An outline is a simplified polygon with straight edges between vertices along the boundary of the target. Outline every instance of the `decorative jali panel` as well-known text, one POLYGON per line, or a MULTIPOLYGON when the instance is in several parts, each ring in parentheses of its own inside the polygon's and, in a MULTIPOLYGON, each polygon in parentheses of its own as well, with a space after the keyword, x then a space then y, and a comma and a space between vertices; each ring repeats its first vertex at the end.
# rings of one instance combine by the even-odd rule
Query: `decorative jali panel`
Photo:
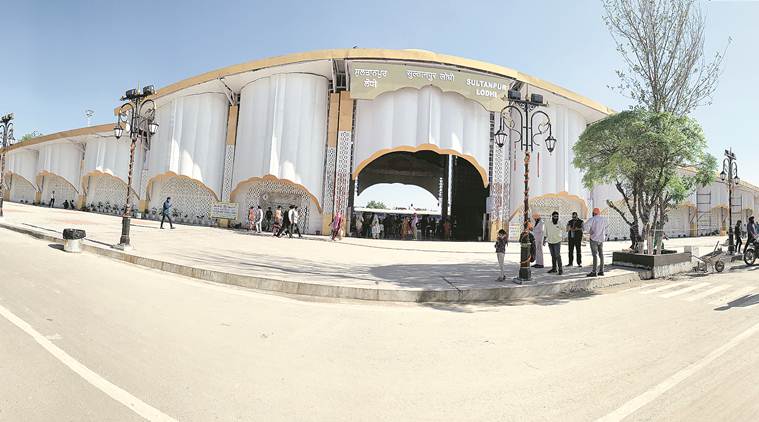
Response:
POLYGON ((223 181, 222 190, 222 201, 229 203, 232 186, 233 169, 234 163, 235 145, 226 145, 224 165, 223 181))
POLYGON ((159 210, 166 197, 172 197, 173 211, 182 217, 187 216, 188 222, 198 217, 209 217, 212 205, 216 200, 213 194, 207 189, 194 180, 184 177, 173 177, 164 180, 156 187, 154 182, 154 191, 158 193, 151 198, 151 206, 159 210))
MULTIPOLYGON (((627 224, 619 213, 610 207, 606 207, 601 214, 603 216, 607 218, 607 235, 609 240, 626 240, 630 238, 630 226, 627 224)), ((614 204, 623 211, 627 208, 623 201, 618 201, 614 204)))
POLYGON ((493 144, 492 157, 493 155, 492 170, 492 180, 490 190, 490 194, 493 199, 493 205, 492 220, 496 221, 500 220, 504 225, 510 215, 509 204, 510 181, 509 162, 507 156, 508 152, 503 148, 493 144))
POLYGON ((319 230, 321 220, 318 208, 304 188, 285 182, 276 180, 255 180, 237 189, 237 193, 233 199, 240 207, 240 214, 237 221, 246 224, 248 223, 248 211, 250 207, 256 207, 260 205, 264 212, 270 207, 275 210, 277 206, 281 206, 283 210, 288 210, 290 205, 298 205, 299 215, 299 226, 302 233, 314 233, 319 230))
MULTIPOLYGON (((89 177, 88 189, 87 191, 86 202, 88 206, 95 205, 97 210, 97 205, 102 204, 109 204, 113 208, 121 209, 126 203, 126 194, 127 188, 126 183, 115 177, 104 175, 94 175, 89 177)), ((138 205, 139 200, 133 190, 131 198, 133 207, 138 205)))
POLYGON ((334 207, 334 213, 342 212, 344 215, 348 205, 348 198, 351 174, 352 142, 352 131, 338 131, 338 140, 336 156, 336 167, 334 207))
POLYGON ((334 193, 337 149, 333 146, 327 146, 326 151, 325 173, 324 182, 324 193, 322 202, 325 213, 332 213, 334 208, 334 193))
POLYGON ((16 175, 11 175, 12 179, 10 183, 10 201, 17 202, 34 203, 35 196, 37 191, 35 187, 30 182, 23 178, 16 175))
MULTIPOLYGON (((582 207, 580 203, 566 198, 554 196, 547 196, 545 197, 540 197, 530 200, 530 213, 529 217, 532 222, 532 215, 536 212, 540 214, 543 220, 547 221, 551 218, 551 214, 555 211, 559 211, 559 220, 564 226, 571 218, 572 212, 577 212, 582 219, 582 207)), ((520 206, 517 213, 511 221, 509 226, 510 230, 509 236, 513 239, 517 237, 523 226, 523 207, 520 206)))
POLYGON ((62 208, 64 201, 75 202, 78 194, 72 185, 59 176, 51 175, 45 175, 43 181, 42 202, 47 205, 50 201, 52 192, 55 191, 55 208, 62 208))

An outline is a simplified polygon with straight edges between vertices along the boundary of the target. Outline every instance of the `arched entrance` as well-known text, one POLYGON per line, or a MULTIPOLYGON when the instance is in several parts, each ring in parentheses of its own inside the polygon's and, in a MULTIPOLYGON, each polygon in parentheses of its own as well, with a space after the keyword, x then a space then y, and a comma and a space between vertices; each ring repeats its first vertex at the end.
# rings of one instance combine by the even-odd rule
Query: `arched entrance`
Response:
MULTIPOLYGON (((418 186, 434 196, 438 202, 438 208, 434 210, 426 210, 418 214, 427 214, 426 220, 434 219, 436 224, 441 226, 447 220, 452 226, 450 239, 468 241, 484 239, 484 220, 486 205, 487 189, 483 182, 482 172, 465 158, 454 155, 427 150, 418 151, 397 151, 385 153, 360 168, 353 181, 355 189, 351 189, 350 203, 354 204, 357 195, 361 195, 366 189, 379 184, 401 184, 418 186)), ((394 206, 410 207, 414 200, 406 197, 398 199, 394 206)), ((437 238, 444 238, 442 230, 437 230, 437 238)), ((406 209, 410 215, 414 210, 406 209)))

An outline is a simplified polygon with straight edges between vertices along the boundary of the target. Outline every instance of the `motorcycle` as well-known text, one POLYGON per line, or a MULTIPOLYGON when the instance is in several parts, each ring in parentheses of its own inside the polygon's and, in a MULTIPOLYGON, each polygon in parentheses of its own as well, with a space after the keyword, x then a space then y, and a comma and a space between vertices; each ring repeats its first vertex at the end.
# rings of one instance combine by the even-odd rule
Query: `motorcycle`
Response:
POLYGON ((757 259, 757 254, 759 254, 759 240, 755 240, 750 244, 749 244, 745 250, 743 259, 747 266, 753 266, 757 259))

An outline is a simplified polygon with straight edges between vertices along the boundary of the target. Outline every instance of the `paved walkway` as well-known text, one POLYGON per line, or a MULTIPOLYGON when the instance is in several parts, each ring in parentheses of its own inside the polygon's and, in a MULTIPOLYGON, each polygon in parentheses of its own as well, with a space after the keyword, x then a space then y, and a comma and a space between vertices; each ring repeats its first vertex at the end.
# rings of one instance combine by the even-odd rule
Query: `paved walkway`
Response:
MULTIPOLYGON (((492 242, 449 242, 380 240, 347 238, 335 243, 322 236, 306 236, 302 239, 275 238, 270 235, 255 235, 244 231, 180 225, 174 230, 160 230, 158 222, 147 220, 133 220, 131 239, 134 249, 131 254, 192 267, 240 275, 315 284, 377 289, 421 290, 482 289, 517 286, 512 283, 496 282, 498 271, 492 242)), ((59 236, 64 228, 86 229, 88 244, 106 247, 118 242, 121 228, 120 217, 10 203, 6 202, 5 223, 59 236)), ((546 274, 544 270, 533 270, 534 282, 539 285, 584 278, 592 261, 586 246, 583 251, 584 268, 567 268, 563 277, 546 274)), ((507 278, 515 277, 518 272, 519 244, 511 243, 507 250, 507 278)), ((718 238, 674 239, 667 247, 689 244, 713 245, 718 238)), ((608 242, 605 251, 607 264, 611 262, 611 252, 627 247, 628 242, 608 242)), ((606 277, 621 274, 626 270, 608 268, 606 277)), ((545 247, 545 261, 550 264, 550 255, 545 247)), ((567 258, 566 245, 562 245, 563 259, 567 258)))

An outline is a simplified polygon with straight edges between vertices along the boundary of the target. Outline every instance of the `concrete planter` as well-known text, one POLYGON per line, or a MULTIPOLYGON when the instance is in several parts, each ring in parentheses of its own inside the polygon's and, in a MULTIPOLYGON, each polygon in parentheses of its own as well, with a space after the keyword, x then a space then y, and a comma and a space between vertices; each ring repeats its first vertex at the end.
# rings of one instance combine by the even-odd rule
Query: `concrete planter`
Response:
POLYGON ((691 261, 691 253, 666 253, 658 255, 649 255, 621 252, 613 252, 613 265, 624 267, 640 269, 645 270, 640 278, 659 278, 689 271, 693 268, 691 261))

